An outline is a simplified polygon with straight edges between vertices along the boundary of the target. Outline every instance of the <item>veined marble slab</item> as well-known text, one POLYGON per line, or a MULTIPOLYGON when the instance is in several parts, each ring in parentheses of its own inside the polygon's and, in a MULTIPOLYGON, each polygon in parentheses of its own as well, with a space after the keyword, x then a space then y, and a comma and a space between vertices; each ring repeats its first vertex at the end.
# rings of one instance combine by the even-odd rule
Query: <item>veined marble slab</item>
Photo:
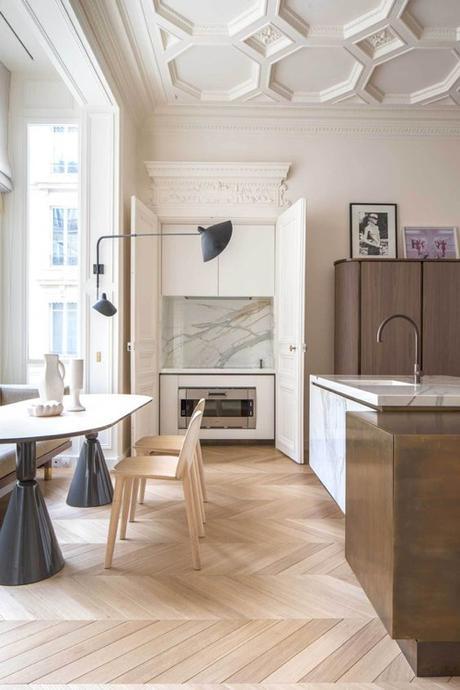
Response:
POLYGON ((345 512, 346 453, 346 411, 372 411, 372 408, 346 398, 341 395, 319 387, 311 382, 310 389, 310 417, 309 464, 312 469, 337 503, 343 512, 345 512))
POLYGON ((345 511, 346 465, 346 412, 351 411, 365 411, 396 407, 416 409, 417 408, 436 407, 442 409, 453 407, 460 407, 460 378, 444 376, 426 376, 420 385, 414 385, 411 377, 389 376, 331 376, 311 375, 310 380, 310 427, 309 460, 310 466, 330 493, 343 512, 345 511))
POLYGON ((255 369, 259 367, 259 360, 263 359, 263 368, 272 369, 274 365, 273 350, 273 301, 269 298, 235 299, 227 298, 210 299, 202 298, 165 297, 163 301, 162 318, 162 337, 163 369, 199 369, 203 368, 216 369, 255 369))
POLYGON ((394 407, 443 407, 460 407, 460 377, 440 376, 424 376, 421 384, 414 385, 412 377, 400 376, 380 376, 336 375, 332 376, 312 375, 310 379, 311 383, 360 402, 377 408, 394 407))

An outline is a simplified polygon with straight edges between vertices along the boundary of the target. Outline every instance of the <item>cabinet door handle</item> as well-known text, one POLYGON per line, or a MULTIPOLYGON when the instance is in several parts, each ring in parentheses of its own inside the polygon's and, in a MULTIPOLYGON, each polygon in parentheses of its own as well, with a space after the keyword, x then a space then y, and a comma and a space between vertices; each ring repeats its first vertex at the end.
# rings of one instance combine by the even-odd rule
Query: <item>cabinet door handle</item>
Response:
POLYGON ((297 350, 297 347, 292 345, 289 346, 289 351, 292 352, 297 350))

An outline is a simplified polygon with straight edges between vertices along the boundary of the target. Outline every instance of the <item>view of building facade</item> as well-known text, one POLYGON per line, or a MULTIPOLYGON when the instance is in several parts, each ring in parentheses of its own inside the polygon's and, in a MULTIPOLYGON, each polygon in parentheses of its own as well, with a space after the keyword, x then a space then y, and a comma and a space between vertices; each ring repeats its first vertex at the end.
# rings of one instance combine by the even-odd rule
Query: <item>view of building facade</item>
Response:
POLYGON ((36 382, 40 375, 44 352, 54 352, 60 354, 63 359, 78 355, 80 351, 80 330, 79 323, 80 301, 80 266, 78 126, 65 124, 49 125, 33 124, 28 127, 28 244, 29 269, 28 374, 29 382, 36 382))

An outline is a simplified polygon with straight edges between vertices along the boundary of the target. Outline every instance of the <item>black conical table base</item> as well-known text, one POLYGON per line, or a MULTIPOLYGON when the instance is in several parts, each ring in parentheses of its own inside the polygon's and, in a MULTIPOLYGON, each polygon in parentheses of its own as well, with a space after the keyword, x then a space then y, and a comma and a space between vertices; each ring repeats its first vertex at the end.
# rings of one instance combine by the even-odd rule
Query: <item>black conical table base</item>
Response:
POLYGON ((88 434, 82 447, 67 498, 67 504, 74 507, 95 507, 112 503, 113 497, 113 488, 109 471, 107 467, 101 446, 97 438, 97 434, 88 434))
POLYGON ((18 481, 10 497, 8 506, 0 532, 0 585, 21 585, 31 583, 48 578, 60 571, 65 563, 40 489, 35 479, 35 443, 17 443, 17 469, 18 481))

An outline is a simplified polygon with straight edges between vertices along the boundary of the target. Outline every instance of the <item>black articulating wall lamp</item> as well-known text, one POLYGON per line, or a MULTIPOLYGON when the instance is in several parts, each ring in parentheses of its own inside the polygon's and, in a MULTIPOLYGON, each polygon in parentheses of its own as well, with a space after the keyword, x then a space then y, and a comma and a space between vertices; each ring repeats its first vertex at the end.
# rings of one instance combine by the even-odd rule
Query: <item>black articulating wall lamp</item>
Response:
MULTIPOLYGON (((195 234, 187 233, 170 233, 166 234, 156 233, 133 233, 124 235, 103 235, 98 238, 96 248, 96 264, 94 264, 93 270, 96 275, 97 297, 97 302, 93 305, 93 309, 105 316, 110 317, 114 315, 117 311, 116 307, 109 301, 104 291, 99 299, 99 293, 100 275, 104 273, 104 265, 100 263, 100 243, 106 239, 113 240, 118 239, 123 240, 150 237, 162 237, 166 238, 170 236, 195 236, 195 234)), ((198 233, 201 237, 201 246, 203 261, 206 262, 216 258, 227 246, 231 238, 233 229, 231 220, 229 220, 211 226, 207 228, 198 227, 198 233)))

